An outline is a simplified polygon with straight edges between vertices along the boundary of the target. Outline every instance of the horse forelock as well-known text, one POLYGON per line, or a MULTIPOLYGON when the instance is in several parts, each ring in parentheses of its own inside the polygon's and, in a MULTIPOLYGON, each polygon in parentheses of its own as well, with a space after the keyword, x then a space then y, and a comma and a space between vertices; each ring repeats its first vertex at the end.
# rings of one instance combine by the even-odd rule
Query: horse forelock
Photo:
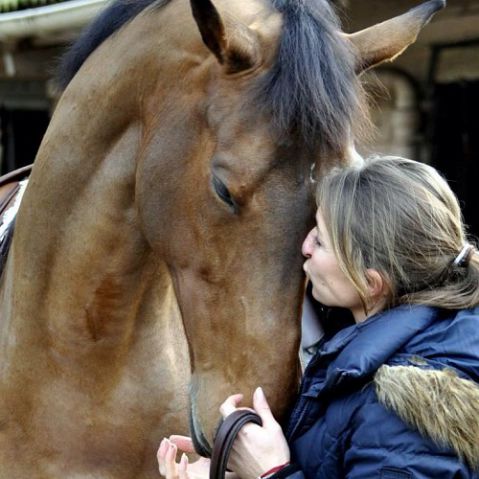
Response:
POLYGON ((340 22, 331 5, 325 0, 272 0, 272 5, 283 15, 283 25, 275 63, 260 82, 257 92, 263 105, 270 110, 275 127, 282 133, 286 131, 296 131, 305 143, 311 145, 319 145, 331 152, 342 153, 353 137, 360 137, 369 128, 369 120, 366 96, 355 70, 355 56, 349 44, 341 33, 340 22))

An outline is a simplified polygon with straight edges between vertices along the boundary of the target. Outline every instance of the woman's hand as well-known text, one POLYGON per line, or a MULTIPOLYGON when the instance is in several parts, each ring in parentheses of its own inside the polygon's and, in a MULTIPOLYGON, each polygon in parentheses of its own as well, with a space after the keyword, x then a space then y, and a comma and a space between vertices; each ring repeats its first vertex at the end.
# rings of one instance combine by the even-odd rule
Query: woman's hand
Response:
MULTIPOLYGON (((257 388, 253 396, 253 403, 254 409, 262 419, 263 425, 259 426, 251 423, 246 424, 240 431, 234 443, 228 463, 228 467, 237 473, 242 479, 254 479, 275 467, 288 463, 290 459, 290 453, 289 448, 281 428, 273 416, 264 394, 261 388, 257 388)), ((219 407, 224 418, 236 410, 242 398, 242 395, 232 395, 219 407)))
MULTIPOLYGON (((254 410, 259 414, 263 423, 262 427, 251 423, 245 425, 240 431, 232 447, 228 467, 244 479, 254 479, 273 468, 288 463, 290 459, 290 451, 280 426, 274 418, 261 388, 259 388, 254 392, 253 401, 254 410)), ((185 452, 195 453, 191 438, 184 436, 171 436, 161 442, 157 455, 160 474, 167 479, 209 479, 210 459, 202 458, 190 464, 185 452), (183 451, 180 462, 176 462, 177 450, 183 451)), ((226 417, 237 409, 243 397, 240 393, 227 398, 220 408, 221 414, 226 417)), ((235 479, 235 474, 227 473, 227 479, 235 479)))
POLYGON ((158 450, 157 456, 160 474, 167 479, 209 479, 210 459, 202 458, 190 464, 185 452, 195 453, 191 438, 184 436, 172 436, 168 439, 163 439, 158 450), (183 452, 179 463, 176 462, 176 456, 178 449, 183 452))

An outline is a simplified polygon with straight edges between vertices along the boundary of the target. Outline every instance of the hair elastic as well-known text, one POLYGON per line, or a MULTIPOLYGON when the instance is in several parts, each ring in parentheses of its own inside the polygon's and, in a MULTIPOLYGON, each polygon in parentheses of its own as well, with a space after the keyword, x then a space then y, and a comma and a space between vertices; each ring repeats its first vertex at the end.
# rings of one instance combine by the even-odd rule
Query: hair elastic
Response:
POLYGON ((460 266, 467 265, 469 261, 470 253, 474 248, 474 246, 470 244, 465 244, 460 252, 455 259, 453 263, 456 266, 460 266))

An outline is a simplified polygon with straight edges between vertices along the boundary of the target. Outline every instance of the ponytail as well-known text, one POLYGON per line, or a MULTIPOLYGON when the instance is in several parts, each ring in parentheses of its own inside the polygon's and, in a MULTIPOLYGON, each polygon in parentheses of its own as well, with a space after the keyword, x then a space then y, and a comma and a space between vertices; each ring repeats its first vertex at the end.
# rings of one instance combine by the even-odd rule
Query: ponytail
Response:
POLYGON ((464 261, 458 264, 453 261, 446 272, 446 276, 443 283, 429 290, 424 290, 413 293, 403 295, 400 299, 399 303, 408 303, 423 304, 455 310, 472 308, 479 305, 479 251, 472 244, 464 261))

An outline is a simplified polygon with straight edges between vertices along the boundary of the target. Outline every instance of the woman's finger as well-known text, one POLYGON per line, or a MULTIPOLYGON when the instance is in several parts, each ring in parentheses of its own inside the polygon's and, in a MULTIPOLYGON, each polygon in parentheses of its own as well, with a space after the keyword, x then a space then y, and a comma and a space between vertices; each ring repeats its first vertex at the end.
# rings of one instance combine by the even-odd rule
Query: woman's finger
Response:
POLYGON ((188 458, 185 453, 183 453, 180 462, 178 466, 178 471, 179 479, 188 479, 188 475, 187 471, 188 465, 188 458))
POLYGON ((166 479, 174 479, 178 478, 178 474, 176 460, 176 456, 177 448, 174 444, 167 440, 167 450, 165 456, 165 470, 166 474, 165 475, 166 479))
POLYGON ((220 412, 224 419, 225 418, 237 409, 243 398, 243 394, 235 394, 230 396, 222 403, 220 407, 220 412))
POLYGON ((263 427, 268 428, 274 427, 278 424, 273 415, 263 391, 261 387, 258 387, 255 391, 253 397, 253 402, 254 408, 258 414, 262 418, 263 427))
POLYGON ((161 475, 165 476, 166 475, 165 462, 165 456, 167 448, 167 446, 166 439, 163 439, 160 444, 157 454, 157 458, 159 467, 159 471, 161 475))
POLYGON ((190 437, 186 436, 177 435, 173 435, 169 437, 170 442, 171 442, 176 445, 179 450, 184 451, 190 453, 194 453, 195 451, 192 440, 190 437))

